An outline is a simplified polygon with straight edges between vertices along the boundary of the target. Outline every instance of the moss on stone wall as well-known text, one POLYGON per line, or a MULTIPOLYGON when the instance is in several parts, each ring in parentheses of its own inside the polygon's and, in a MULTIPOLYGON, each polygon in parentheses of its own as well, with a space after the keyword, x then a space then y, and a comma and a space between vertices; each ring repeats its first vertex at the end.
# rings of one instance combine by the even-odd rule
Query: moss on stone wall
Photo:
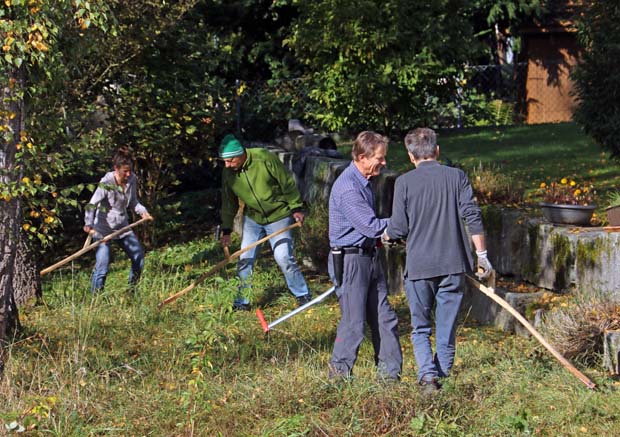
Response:
POLYGON ((485 231, 487 235, 500 235, 502 230, 503 223, 503 219, 502 208, 495 205, 482 205, 481 208, 481 213, 485 231))
POLYGON ((539 229, 538 225, 528 224, 527 230, 529 239, 529 256, 527 262, 524 266, 524 274, 527 276, 531 276, 535 277, 539 275, 541 271, 540 254, 540 244, 539 229))
POLYGON ((592 241, 578 241, 576 251, 576 259, 578 270, 583 271, 587 269, 591 269, 601 262, 601 255, 604 250, 609 250, 609 245, 601 239, 598 238, 592 241))
POLYGON ((571 248, 570 240, 564 235, 553 233, 551 237, 551 243, 553 251, 553 264, 555 275, 554 284, 554 288, 560 290, 567 288, 570 282, 569 277, 570 268, 575 258, 571 248))

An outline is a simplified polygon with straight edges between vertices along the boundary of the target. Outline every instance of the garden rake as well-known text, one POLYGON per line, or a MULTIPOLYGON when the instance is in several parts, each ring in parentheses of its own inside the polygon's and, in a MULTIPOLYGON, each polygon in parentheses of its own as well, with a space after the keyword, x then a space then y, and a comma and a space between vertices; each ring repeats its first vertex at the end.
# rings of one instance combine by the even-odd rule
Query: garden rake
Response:
POLYGON ((294 228, 303 226, 301 222, 296 222, 267 236, 237 251, 230 255, 228 255, 228 251, 225 247, 225 259, 221 261, 210 269, 210 270, 203 274, 191 284, 182 290, 168 297, 158 304, 158 309, 161 309, 165 305, 176 300, 193 289, 202 282, 225 266, 231 261, 237 258, 242 254, 274 237, 294 228))
MULTIPOLYGON (((524 317, 502 298, 495 293, 495 288, 493 283, 493 287, 486 286, 469 275, 466 275, 469 282, 484 294, 502 307, 518 320, 565 368, 589 388, 594 390, 597 385, 577 369, 552 346, 545 340, 542 336, 524 317)), ((494 271, 491 275, 492 282, 494 282, 494 271)))
POLYGON ((274 321, 268 324, 265 319, 263 312, 257 308, 256 313, 262 328, 265 333, 267 333, 275 326, 304 311, 312 306, 321 302, 324 300, 336 290, 336 286, 332 286, 331 288, 315 298, 303 305, 290 312, 274 321))
POLYGON ((89 234, 84 244, 83 248, 73 254, 54 264, 40 271, 40 276, 43 276, 72 261, 100 245, 109 241, 115 237, 124 233, 136 226, 137 226, 145 222, 155 220, 151 215, 140 219, 133 223, 114 232, 99 240, 98 240, 91 244, 92 238, 92 233, 89 234))

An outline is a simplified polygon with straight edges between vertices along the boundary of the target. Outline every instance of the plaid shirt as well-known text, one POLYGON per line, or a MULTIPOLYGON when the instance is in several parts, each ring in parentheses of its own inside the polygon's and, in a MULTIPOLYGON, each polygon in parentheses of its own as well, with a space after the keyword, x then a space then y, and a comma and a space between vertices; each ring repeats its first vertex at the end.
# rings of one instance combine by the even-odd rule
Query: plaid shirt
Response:
POLYGON ((332 188, 329 201, 329 232, 330 246, 335 247, 355 246, 360 247, 374 247, 376 243, 376 238, 380 237, 382 233, 387 226, 389 219, 383 219, 377 218, 374 209, 374 195, 369 180, 364 177, 352 162, 336 180, 332 188))

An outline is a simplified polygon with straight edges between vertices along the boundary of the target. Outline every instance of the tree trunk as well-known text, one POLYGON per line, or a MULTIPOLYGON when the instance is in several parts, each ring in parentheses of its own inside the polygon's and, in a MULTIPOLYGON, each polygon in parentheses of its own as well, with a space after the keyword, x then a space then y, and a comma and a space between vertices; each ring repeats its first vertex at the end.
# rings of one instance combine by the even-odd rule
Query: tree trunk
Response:
MULTIPOLYGON (((18 202, 14 199, 7 201, 0 201, 0 222, 2 225, 2 231, 0 235, 0 344, 0 376, 4 368, 5 360, 5 350, 11 335, 14 330, 18 325, 18 315, 14 300, 13 277, 16 244, 17 236, 15 231, 17 228, 16 211, 18 202)), ((0 150, 0 169, 5 169, 6 155, 0 150)))
MULTIPOLYGON (((15 329, 19 327, 18 311, 15 303, 13 283, 15 256, 19 239, 20 213, 20 207, 19 200, 10 196, 0 200, 0 340, 0 375, 3 372, 6 358, 6 347, 11 336, 15 329)), ((8 76, 2 75, 5 83, 0 84, 0 109, 7 111, 13 117, 4 118, 3 134, 0 138, 0 185, 6 185, 16 181, 17 177, 15 166, 16 147, 23 125, 23 118, 24 112, 23 99, 18 97, 16 92, 23 88, 23 69, 14 69, 8 76)))
POLYGON ((14 263, 13 280, 13 284, 15 303, 20 307, 35 296, 38 301, 42 300, 42 293, 40 275, 39 273, 41 269, 32 253, 32 251, 27 239, 23 233, 19 232, 18 236, 17 247, 14 263))

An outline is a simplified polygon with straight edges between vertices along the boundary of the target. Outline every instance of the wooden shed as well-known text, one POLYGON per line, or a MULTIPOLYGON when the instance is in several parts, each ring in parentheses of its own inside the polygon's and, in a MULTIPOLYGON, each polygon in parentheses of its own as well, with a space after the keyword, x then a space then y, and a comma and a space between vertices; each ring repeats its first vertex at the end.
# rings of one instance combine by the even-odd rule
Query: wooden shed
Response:
POLYGON ((558 2, 549 15, 544 21, 530 23, 521 27, 520 31, 523 47, 521 54, 521 60, 527 63, 523 103, 526 123, 531 124, 571 121, 576 102, 574 94, 574 85, 570 77, 570 73, 579 60, 580 54, 580 48, 577 39, 576 30, 572 18, 582 2, 566 0, 562 2, 558 2))

